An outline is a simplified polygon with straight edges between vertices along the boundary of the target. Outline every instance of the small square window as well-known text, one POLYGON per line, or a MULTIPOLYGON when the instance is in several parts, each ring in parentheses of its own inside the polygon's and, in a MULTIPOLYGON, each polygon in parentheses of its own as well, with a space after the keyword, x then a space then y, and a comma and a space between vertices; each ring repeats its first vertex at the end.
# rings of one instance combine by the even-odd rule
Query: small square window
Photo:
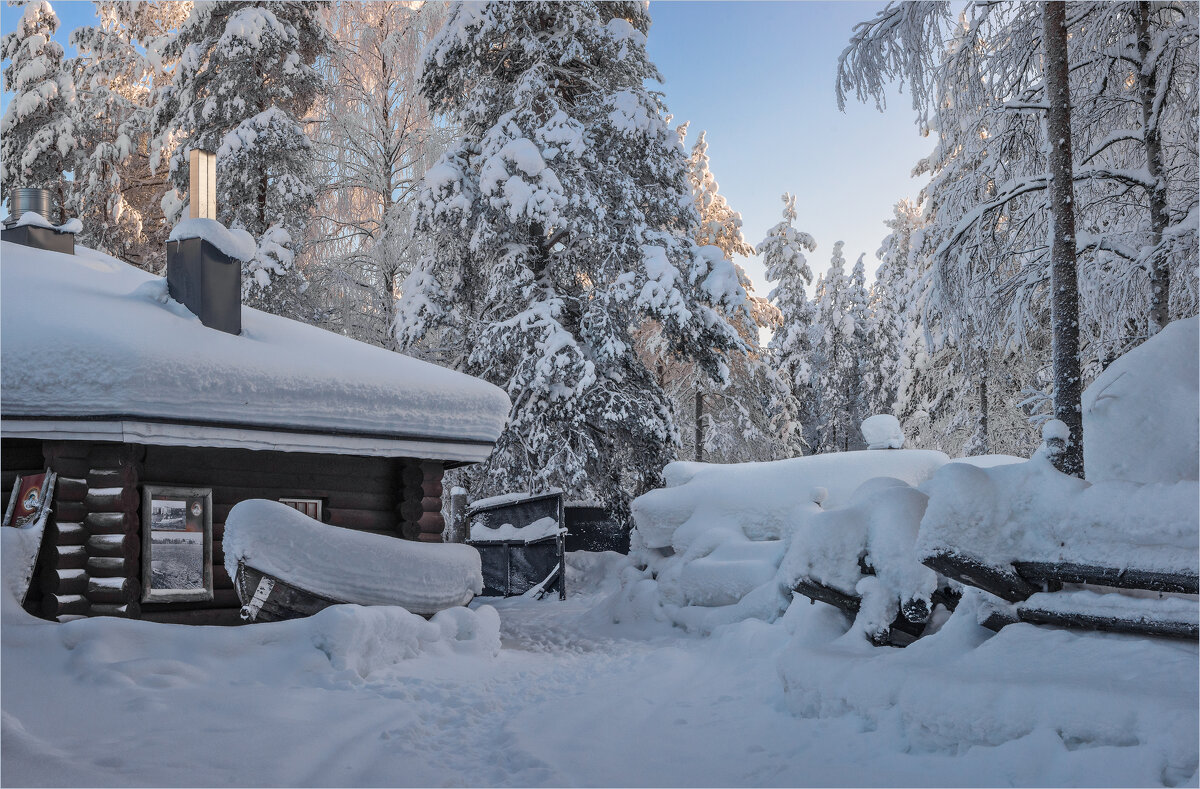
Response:
POLYGON ((323 515, 323 499, 295 498, 280 498, 279 502, 291 507, 321 522, 323 515))

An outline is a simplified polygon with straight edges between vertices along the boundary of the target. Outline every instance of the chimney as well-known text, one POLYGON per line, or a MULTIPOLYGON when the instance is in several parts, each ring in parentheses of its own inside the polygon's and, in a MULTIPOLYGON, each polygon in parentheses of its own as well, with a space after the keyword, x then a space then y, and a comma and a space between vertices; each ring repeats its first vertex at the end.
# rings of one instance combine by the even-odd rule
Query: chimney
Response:
POLYGON ((169 295, 187 307, 205 326, 236 335, 241 333, 241 267, 248 254, 253 254, 253 243, 248 250, 241 236, 249 237, 243 231, 229 231, 216 220, 216 156, 212 151, 192 150, 189 157, 189 218, 180 222, 171 233, 167 246, 167 278, 169 295))
POLYGON ((10 191, 10 216, 5 220, 3 229, 0 233, 1 240, 50 251, 74 255, 75 235, 82 227, 76 218, 59 227, 52 225, 48 219, 52 211, 51 190, 39 188, 18 188, 10 191))

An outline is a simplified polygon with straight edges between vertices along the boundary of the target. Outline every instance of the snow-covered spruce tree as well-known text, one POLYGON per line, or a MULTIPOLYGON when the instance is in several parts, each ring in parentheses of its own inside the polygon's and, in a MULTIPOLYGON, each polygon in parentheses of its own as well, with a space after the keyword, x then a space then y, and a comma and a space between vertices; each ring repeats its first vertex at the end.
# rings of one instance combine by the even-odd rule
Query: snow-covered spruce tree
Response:
POLYGON ((814 384, 817 413, 815 428, 816 442, 814 452, 844 451, 861 441, 856 418, 859 370, 855 320, 852 313, 854 285, 853 279, 844 272, 843 242, 839 241, 834 244, 830 267, 819 281, 815 296, 817 314, 814 347, 814 384))
POLYGON ((75 100, 73 81, 63 62, 63 47, 51 37, 60 24, 50 4, 43 0, 23 4, 22 14, 15 29, 0 40, 0 58, 9 63, 4 70, 4 90, 13 93, 0 124, 0 185, 6 198, 14 188, 43 188, 51 190, 58 198, 59 216, 49 218, 65 223, 67 198, 64 175, 76 146, 71 106, 75 100))
MULTIPOLYGON (((166 48, 168 56, 180 58, 172 84, 162 91, 155 109, 156 154, 169 156, 169 178, 180 194, 186 192, 189 154, 194 148, 216 151, 218 219, 227 226, 245 229, 258 241, 257 253, 244 269, 243 297, 249 304, 283 314, 295 313, 300 279, 292 263, 314 200, 312 144, 302 124, 324 84, 315 62, 329 50, 324 3, 250 2, 222 0, 198 5, 166 48)), ((172 207, 181 212, 181 200, 172 207)))
POLYGON ((415 4, 398 0, 383 2, 335 4, 331 10, 330 27, 335 53, 320 65, 329 84, 314 113, 319 119, 312 129, 318 175, 317 207, 299 263, 310 285, 304 295, 319 326, 386 348, 395 348, 394 323, 398 289, 419 259, 419 247, 411 223, 413 201, 425 171, 435 162, 456 130, 435 120, 418 86, 422 49, 445 22, 446 6, 442 3, 415 4))
POLYGON ((816 250, 816 243, 812 236, 796 229, 795 195, 783 194, 782 199, 784 204, 783 219, 770 229, 758 248, 765 268, 767 278, 774 286, 768 297, 780 312, 781 322, 775 330, 768 348, 769 357, 785 387, 778 396, 782 410, 798 423, 795 429, 800 439, 815 425, 812 355, 816 315, 815 305, 808 299, 805 288, 813 282, 812 271, 803 252, 816 250))
POLYGON ((443 361, 505 387, 514 404, 510 420, 489 460, 475 476, 477 493, 558 486, 577 496, 595 497, 626 513, 629 499, 656 484, 678 441, 671 408, 652 374, 633 351, 632 330, 649 319, 658 322, 670 353, 695 360, 713 379, 726 379, 723 353, 745 345, 719 310, 735 311, 746 301, 732 265, 716 247, 698 247, 691 239, 698 222, 685 175, 686 160, 676 134, 667 126, 660 97, 644 88, 644 80, 660 78, 645 52, 648 11, 643 3, 495 3, 457 5, 428 49, 422 80, 425 96, 463 129, 463 135, 427 173, 417 209, 417 229, 430 240, 430 252, 404 286, 398 325, 404 346, 424 340, 444 350, 443 361))
POLYGON ((903 294, 900 289, 903 284, 898 281, 903 272, 895 272, 885 256, 876 272, 875 280, 870 287, 862 362, 862 415, 866 417, 880 413, 895 414, 903 350, 902 337, 903 294))
POLYGON ((95 4, 101 24, 77 29, 71 35, 71 42, 80 55, 73 60, 77 99, 72 114, 79 146, 74 162, 74 177, 70 208, 84 223, 78 240, 154 272, 165 264, 165 243, 169 229, 163 220, 161 200, 167 187, 165 174, 150 171, 151 113, 155 90, 169 84, 171 63, 162 59, 160 49, 170 35, 191 13, 192 3, 158 1, 133 4, 116 0, 103 0, 95 4))
MULTIPOLYGON (((795 406, 789 400, 789 391, 759 347, 760 329, 776 329, 781 318, 778 311, 767 299, 754 295, 752 283, 743 268, 734 262, 740 284, 749 296, 750 314, 740 309, 727 316, 750 349, 745 352, 732 352, 726 357, 730 379, 724 387, 714 384, 698 365, 688 360, 663 358, 664 349, 656 323, 649 323, 634 336, 643 361, 654 371, 680 417, 682 456, 716 462, 739 462, 777 459, 801 454, 802 444, 795 406)), ((688 177, 700 222, 694 239, 698 244, 717 246, 730 260, 754 254, 754 249, 743 237, 741 216, 728 205, 711 170, 706 135, 702 132, 689 158, 688 177)), ((676 128, 682 142, 686 137, 687 123, 676 128)))

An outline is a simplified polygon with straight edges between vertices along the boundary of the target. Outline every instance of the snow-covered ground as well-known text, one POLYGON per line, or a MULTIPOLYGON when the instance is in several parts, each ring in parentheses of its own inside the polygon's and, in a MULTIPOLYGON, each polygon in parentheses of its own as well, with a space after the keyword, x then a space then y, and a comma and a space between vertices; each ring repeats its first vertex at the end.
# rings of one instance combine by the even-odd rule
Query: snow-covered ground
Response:
POLYGON ((798 601, 774 624, 749 619, 702 637, 654 620, 610 624, 624 558, 611 554, 572 554, 567 600, 482 600, 425 621, 394 608, 335 607, 306 620, 221 629, 99 619, 53 624, 27 617, 7 601, 3 621, 3 785, 22 785, 478 785, 1107 785, 1197 784, 1197 644, 1013 625, 996 635, 977 626, 968 602, 936 633, 903 650, 871 647, 830 607, 798 601))

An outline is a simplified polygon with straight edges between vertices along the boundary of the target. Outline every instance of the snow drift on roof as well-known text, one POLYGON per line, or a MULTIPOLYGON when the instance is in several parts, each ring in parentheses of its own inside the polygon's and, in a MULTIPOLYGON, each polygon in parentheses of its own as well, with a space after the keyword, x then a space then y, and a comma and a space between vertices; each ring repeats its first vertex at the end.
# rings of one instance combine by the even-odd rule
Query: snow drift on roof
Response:
POLYGON ((185 307, 167 297, 165 280, 81 246, 73 257, 3 242, 0 321, 4 417, 120 417, 382 436, 494 442, 504 427, 510 404, 504 392, 482 380, 251 308, 243 308, 243 333, 235 336, 206 328, 185 307))

